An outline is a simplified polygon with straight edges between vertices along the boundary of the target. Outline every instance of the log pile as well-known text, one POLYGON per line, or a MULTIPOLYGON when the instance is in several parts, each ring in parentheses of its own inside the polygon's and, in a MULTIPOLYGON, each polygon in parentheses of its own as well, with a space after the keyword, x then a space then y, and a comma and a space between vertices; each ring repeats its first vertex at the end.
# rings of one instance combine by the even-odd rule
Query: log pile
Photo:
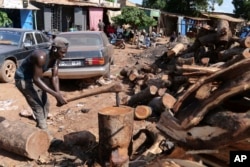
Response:
POLYGON ((127 67, 121 70, 121 76, 127 79, 131 84, 133 92, 122 100, 123 104, 135 108, 135 119, 146 119, 153 116, 159 116, 156 126, 159 132, 172 139, 180 146, 188 150, 201 150, 206 153, 212 150, 216 151, 249 138, 250 130, 250 117, 249 113, 250 67, 250 37, 240 39, 232 35, 226 20, 222 20, 218 22, 217 31, 209 29, 202 29, 191 46, 181 42, 169 43, 164 53, 151 63, 140 61, 136 61, 133 67, 127 67))

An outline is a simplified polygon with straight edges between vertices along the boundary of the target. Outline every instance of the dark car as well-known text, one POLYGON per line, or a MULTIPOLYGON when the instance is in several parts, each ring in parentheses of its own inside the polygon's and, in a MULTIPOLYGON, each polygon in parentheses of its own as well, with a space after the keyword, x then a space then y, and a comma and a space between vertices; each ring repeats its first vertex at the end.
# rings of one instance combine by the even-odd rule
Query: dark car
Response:
POLYGON ((43 49, 47 49, 50 45, 50 42, 48 38, 42 32, 35 30, 28 30, 16 28, 0 28, 0 82, 8 83, 9 82, 13 82, 14 80, 14 76, 16 69, 20 64, 22 60, 34 50, 39 48, 43 49))
MULTIPOLYGON (((109 41, 107 35, 102 31, 75 31, 73 32, 63 32, 58 34, 57 36, 66 38, 69 42, 69 46, 68 51, 66 55, 62 60, 59 65, 58 75, 60 79, 81 79, 99 77, 110 78, 110 68, 113 61, 113 56, 114 50, 113 46, 109 41)), ((51 70, 48 70, 43 76, 51 76, 51 70)))

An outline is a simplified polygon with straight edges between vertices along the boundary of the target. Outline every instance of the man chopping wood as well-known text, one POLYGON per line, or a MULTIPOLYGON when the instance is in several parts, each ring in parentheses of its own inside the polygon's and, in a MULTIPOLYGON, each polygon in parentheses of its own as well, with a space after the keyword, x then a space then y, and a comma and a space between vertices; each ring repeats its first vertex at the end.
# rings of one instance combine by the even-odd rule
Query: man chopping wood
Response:
POLYGON ((16 86, 26 99, 32 110, 35 117, 36 122, 36 126, 41 129, 46 131, 48 130, 47 125, 47 119, 49 111, 49 103, 48 99, 47 94, 48 93, 55 97, 58 104, 63 105, 67 103, 67 102, 60 92, 59 86, 58 69, 59 64, 60 60, 64 57, 67 52, 69 43, 65 38, 60 37, 56 37, 53 41, 51 46, 49 50, 42 50, 38 49, 34 51, 29 55, 25 58, 19 67, 16 71, 15 76, 15 82, 16 86), (43 80, 43 73, 49 69, 53 70, 52 71, 52 75, 51 79, 53 88, 49 87, 43 80))

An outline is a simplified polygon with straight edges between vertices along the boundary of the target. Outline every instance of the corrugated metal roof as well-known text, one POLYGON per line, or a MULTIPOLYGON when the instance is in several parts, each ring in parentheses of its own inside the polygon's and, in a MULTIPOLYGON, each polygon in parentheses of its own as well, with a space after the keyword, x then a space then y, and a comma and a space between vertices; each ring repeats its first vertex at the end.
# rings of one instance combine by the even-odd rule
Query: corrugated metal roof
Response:
POLYGON ((115 8, 116 9, 121 7, 118 5, 110 5, 110 3, 106 2, 108 3, 97 3, 85 1, 82 1, 78 0, 80 1, 68 0, 32 0, 32 1, 41 3, 46 4, 56 4, 60 5, 77 6, 87 6, 96 7, 111 8, 115 8))
POLYGON ((14 7, 16 8, 12 7, 14 8, 9 7, 5 7, 1 4, 0 3, 0 8, 9 9, 18 9, 31 10, 40 10, 40 9, 31 4, 27 5, 29 6, 25 8, 21 7, 14 7))

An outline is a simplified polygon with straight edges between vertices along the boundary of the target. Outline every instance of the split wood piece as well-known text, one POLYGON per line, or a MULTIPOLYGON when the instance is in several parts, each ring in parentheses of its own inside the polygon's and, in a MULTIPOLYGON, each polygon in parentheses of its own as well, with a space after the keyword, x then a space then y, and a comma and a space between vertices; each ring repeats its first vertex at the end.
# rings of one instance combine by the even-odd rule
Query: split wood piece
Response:
POLYGON ((153 145, 155 141, 155 137, 156 139, 154 132, 153 132, 147 127, 143 129, 140 129, 133 137, 133 146, 132 159, 139 159, 138 157, 142 155, 145 151, 153 145))
POLYGON ((250 65, 250 60, 246 59, 245 59, 241 61, 234 64, 235 65, 230 66, 227 68, 222 69, 217 72, 206 77, 200 78, 195 84, 191 85, 188 89, 183 95, 179 97, 173 108, 174 111, 177 112, 179 111, 187 105, 191 103, 194 99, 194 95, 195 95, 197 90, 204 84, 211 82, 216 82, 216 80, 225 80, 223 81, 229 80, 233 80, 238 76, 246 71, 246 69, 250 68, 249 63, 250 65))
POLYGON ((241 46, 245 48, 250 48, 250 36, 248 36, 244 38, 239 41, 240 45, 241 46))
POLYGON ((153 86, 148 86, 148 87, 142 90, 136 94, 130 97, 129 101, 128 102, 128 106, 135 107, 133 106, 147 104, 151 99, 157 95, 158 88, 157 87, 152 85, 153 86))
POLYGON ((113 167, 115 166, 128 167, 129 161, 129 149, 132 145, 133 126, 134 114, 134 109, 130 107, 124 106, 118 107, 107 107, 98 112, 99 139, 99 144, 98 153, 101 164, 110 163, 109 166, 113 167))
POLYGON ((160 147, 162 142, 166 141, 166 139, 164 135, 158 130, 154 124, 152 125, 150 125, 145 128, 147 129, 152 133, 154 137, 154 141, 153 145, 148 148, 142 155, 146 156, 149 155, 155 155, 160 154, 164 151, 163 148, 160 147))
POLYGON ((178 57, 176 61, 176 62, 178 66, 187 65, 191 65, 195 64, 195 60, 194 57, 182 58, 184 57, 178 57))
MULTIPOLYGON (((79 96, 67 99, 68 103, 69 102, 76 100, 80 100, 79 99, 95 95, 105 93, 113 93, 111 92, 117 93, 123 91, 123 87, 121 83, 113 83, 113 84, 102 86, 94 89, 90 89, 85 91, 79 95, 79 96)), ((57 106, 60 106, 58 103, 57 106)))
POLYGON ((178 55, 181 51, 185 50, 185 45, 181 43, 177 43, 174 47, 167 52, 167 56, 170 57, 172 57, 178 55))
MULTIPOLYGON (((192 97, 192 101, 182 110, 178 112, 175 116, 182 122, 181 124, 184 129, 190 128, 190 127, 198 124, 203 118, 208 111, 214 108, 230 97, 242 94, 249 90, 250 89, 250 85, 246 83, 250 82, 250 75, 249 71, 250 67, 250 59, 246 59, 242 61, 230 67, 234 67, 225 69, 221 74, 220 70, 216 75, 212 75, 211 78, 209 77, 205 80, 209 81, 212 77, 214 79, 222 82, 218 88, 218 89, 214 90, 209 97, 201 101, 200 101, 194 97, 190 96, 192 97), (230 70, 235 69, 232 71, 230 70)), ((204 82, 201 84, 199 84, 199 87, 196 87, 195 90, 199 89, 202 85, 209 83, 210 82, 204 82)), ((201 81, 200 79, 198 82, 201 81)))
POLYGON ((224 64, 221 66, 223 68, 231 66, 232 64, 236 64, 234 63, 241 61, 239 60, 250 58, 250 48, 245 48, 244 50, 237 55, 236 55, 229 60, 224 64))
POLYGON ((152 111, 152 110, 150 106, 142 105, 137 105, 135 109, 135 117, 136 119, 140 119, 140 120, 148 118, 150 115, 151 117, 152 111))
POLYGON ((2 117, 0 117, 0 148, 7 150, 7 151, 12 152, 31 159, 38 160, 40 156, 42 156, 47 155, 50 144, 48 133, 42 130, 32 126, 33 125, 26 124, 17 120, 15 121, 8 120, 2 117))
POLYGON ((168 122, 173 122, 173 118, 170 117, 166 114, 162 114, 161 118, 157 125, 158 128, 166 135, 170 137, 176 141, 178 145, 186 149, 199 150, 210 149, 208 150, 215 149, 219 149, 242 140, 249 138, 250 124, 249 113, 235 113, 228 111, 222 111, 218 112, 214 112, 205 117, 203 122, 203 126, 199 126, 193 127, 187 130, 177 128, 168 122))
POLYGON ((197 71, 202 72, 209 74, 211 74, 217 71, 221 70, 221 68, 213 67, 207 67, 195 65, 184 65, 182 66, 178 66, 176 67, 178 71, 179 70, 184 72, 190 71, 188 72, 193 72, 197 71))

